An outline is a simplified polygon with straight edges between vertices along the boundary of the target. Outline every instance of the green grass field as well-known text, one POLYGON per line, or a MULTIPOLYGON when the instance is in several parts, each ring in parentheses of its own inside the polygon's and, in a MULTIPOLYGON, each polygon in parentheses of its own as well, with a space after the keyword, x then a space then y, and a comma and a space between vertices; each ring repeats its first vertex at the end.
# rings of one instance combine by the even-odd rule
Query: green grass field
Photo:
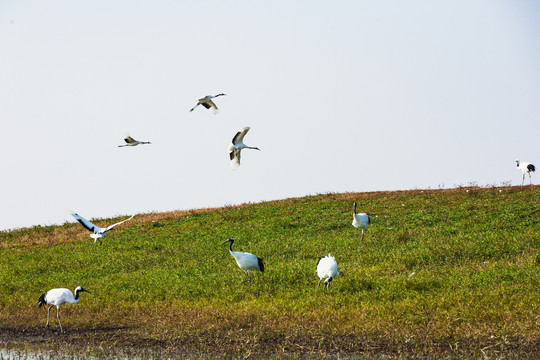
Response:
MULTIPOLYGON (((534 356, 540 354, 540 186, 511 187, 330 194, 213 209, 139 215, 103 237, 103 244, 90 251, 93 241, 78 223, 0 232, 0 333, 0 341, 113 346, 152 348, 190 353, 237 354, 396 354, 450 356, 534 356), (61 307, 61 318, 66 334, 60 335, 54 316, 49 330, 45 332, 46 309, 36 307, 39 296, 50 288, 67 287, 73 290, 79 284, 93 293, 83 293, 80 303, 61 307), (241 282, 246 278, 222 242, 232 235, 236 240, 234 250, 254 253, 265 260, 266 273, 252 272, 252 285, 241 282), (337 259, 340 275, 333 281, 329 291, 317 289, 316 260, 330 252, 337 259), (359 210, 371 214, 371 225, 360 243, 360 231, 351 226, 353 201, 359 201, 359 210)), ((119 219, 93 219, 97 225, 106 226, 119 219)))

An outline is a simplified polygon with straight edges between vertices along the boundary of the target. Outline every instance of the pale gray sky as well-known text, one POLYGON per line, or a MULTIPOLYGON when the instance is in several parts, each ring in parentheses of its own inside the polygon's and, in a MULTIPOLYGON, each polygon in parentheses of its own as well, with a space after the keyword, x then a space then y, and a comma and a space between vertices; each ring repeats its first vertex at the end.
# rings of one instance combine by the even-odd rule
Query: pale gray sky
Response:
MULTIPOLYGON (((2 172, 0 192, 0 229, 73 221, 69 209, 91 218, 155 211, 198 208, 332 192, 450 187, 471 182, 480 184, 521 183, 521 174, 515 167, 514 159, 540 164, 540 21, 540 4, 536 1, 494 0, 433 1, 80 1, 0 1, 0 101, 2 172), (233 136, 243 125, 252 127, 244 142, 263 151, 243 151, 240 170, 231 171, 227 148, 233 136), (217 116, 201 107, 190 113, 198 97, 222 92, 228 95, 215 100, 221 110, 217 116), (118 149, 126 133, 138 139, 152 141, 152 145, 118 149)), ((537 170, 532 183, 539 183, 537 170)))

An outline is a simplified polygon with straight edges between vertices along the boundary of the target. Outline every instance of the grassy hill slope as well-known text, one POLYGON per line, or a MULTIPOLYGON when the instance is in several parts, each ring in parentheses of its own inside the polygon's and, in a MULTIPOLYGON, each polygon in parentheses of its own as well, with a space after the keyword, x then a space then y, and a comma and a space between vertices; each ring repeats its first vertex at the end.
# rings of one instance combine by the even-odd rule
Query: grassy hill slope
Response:
MULTIPOLYGON (((139 215, 108 234, 92 253, 89 234, 77 223, 0 232, 0 342, 14 340, 44 344, 111 345, 149 347, 186 352, 251 354, 274 353, 458 354, 539 354, 540 337, 540 254, 540 186, 329 194, 214 209, 139 215), (66 287, 73 289, 80 284, 93 293, 83 293, 80 304, 62 306, 61 315, 66 334, 59 336, 57 323, 51 319, 52 330, 45 332, 46 310, 36 307, 39 296, 49 288, 66 287), (222 242, 231 236, 236 237, 235 250, 253 253, 265 259, 266 273, 254 272, 252 284, 242 283, 245 277, 222 242), (327 292, 317 288, 315 269, 318 258, 329 253, 336 257, 340 274, 327 292), (368 212, 373 220, 362 243, 359 231, 351 226, 353 201, 359 201, 359 210, 368 212)), ((94 219, 97 225, 105 226, 119 219, 94 219)))

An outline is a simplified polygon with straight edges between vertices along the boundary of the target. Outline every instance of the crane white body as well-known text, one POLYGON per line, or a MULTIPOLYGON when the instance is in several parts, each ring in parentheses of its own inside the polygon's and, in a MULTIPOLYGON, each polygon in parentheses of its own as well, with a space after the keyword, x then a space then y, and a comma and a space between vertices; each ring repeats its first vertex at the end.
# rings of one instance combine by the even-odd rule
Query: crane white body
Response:
POLYGON ((134 215, 127 219, 109 226, 106 228, 102 228, 95 225, 83 217, 76 213, 72 213, 71 215, 85 228, 91 232, 90 237, 94 239, 94 243, 92 247, 93 248, 98 240, 101 245, 101 238, 109 231, 113 229, 117 226, 127 221, 133 219, 134 215))
POLYGON ((212 100, 212 99, 220 96, 224 96, 227 94, 220 93, 222 94, 212 95, 208 95, 202 98, 198 99, 197 103, 194 107, 190 109, 190 113, 194 110, 200 105, 204 106, 207 109, 212 109, 213 113, 217 114, 219 111, 216 105, 212 100))
POLYGON ((39 308, 43 305, 50 305, 48 308, 47 321, 46 328, 50 327, 49 326, 50 309, 54 306, 58 307, 57 308, 57 317, 60 327, 61 333, 63 331, 59 316, 59 310, 60 306, 66 303, 75 304, 79 302, 81 292, 90 292, 84 289, 79 285, 75 290, 75 297, 70 289, 62 288, 58 288, 52 289, 41 295, 38 302, 39 308))
POLYGON ((231 162, 231 167, 236 170, 240 166, 241 150, 245 149, 249 149, 260 150, 259 148, 255 147, 251 147, 244 144, 243 141, 244 137, 250 129, 250 127, 242 127, 233 138, 231 144, 228 149, 231 162))
POLYGON ((259 258, 253 254, 250 253, 238 252, 232 250, 232 246, 235 240, 233 237, 228 238, 223 244, 229 242, 229 251, 236 261, 238 266, 245 272, 248 278, 247 281, 251 283, 250 271, 255 270, 259 270, 264 273, 264 264, 263 259, 259 258))
POLYGON ((354 202, 353 213, 353 218, 352 225, 357 228, 361 229, 362 232, 361 239, 362 242, 364 235, 364 231, 368 226, 370 223, 370 219, 368 214, 366 213, 356 213, 357 202, 354 202))
POLYGON ((525 174, 528 174, 530 179, 530 183, 532 186, 532 183, 531 172, 535 172, 535 166, 532 164, 528 162, 521 162, 517 159, 516 158, 516 162, 518 169, 522 171, 522 185, 524 184, 525 174))
POLYGON ((137 145, 146 144, 151 144, 151 142, 144 141, 140 141, 136 140, 130 136, 128 136, 123 140, 127 143, 126 144, 120 145, 118 145, 118 147, 137 146, 137 145))
POLYGON ((318 276, 320 280, 319 280, 317 288, 319 287, 321 282, 324 278, 324 285, 327 290, 329 289, 329 284, 335 277, 339 275, 336 260, 329 252, 328 256, 323 257, 319 259, 316 270, 318 276))

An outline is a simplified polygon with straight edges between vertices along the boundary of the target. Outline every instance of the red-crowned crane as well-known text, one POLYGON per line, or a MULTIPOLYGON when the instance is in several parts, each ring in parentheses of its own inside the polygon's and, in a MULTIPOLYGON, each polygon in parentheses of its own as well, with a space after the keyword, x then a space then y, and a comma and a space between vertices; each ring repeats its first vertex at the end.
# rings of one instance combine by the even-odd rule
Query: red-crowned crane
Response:
POLYGON ((232 143, 228 149, 230 157, 231 163, 231 168, 236 169, 240 166, 241 150, 244 149, 248 149, 261 150, 256 147, 251 147, 244 144, 243 141, 244 137, 250 129, 250 127, 242 127, 233 138, 232 143))
POLYGON ((120 145, 117 146, 119 147, 136 146, 142 144, 151 144, 151 142, 145 141, 140 141, 136 140, 130 136, 127 136, 127 137, 123 139, 125 140, 126 144, 120 145))
POLYGON ((256 256, 250 253, 237 252, 232 250, 232 247, 235 240, 232 236, 230 238, 223 242, 222 245, 229 242, 229 251, 236 261, 238 265, 246 274, 248 278, 246 281, 251 282, 250 270, 259 270, 264 273, 264 264, 263 259, 259 258, 256 256))
POLYGON ((106 233, 114 228, 119 225, 127 221, 133 219, 134 215, 127 219, 109 226, 106 228, 101 228, 95 225, 83 217, 76 213, 71 214, 84 228, 94 233, 89 236, 94 239, 94 243, 91 249, 93 249, 97 241, 101 244, 101 239, 106 233))
POLYGON ((81 292, 91 293, 80 286, 75 289, 75 297, 69 289, 63 288, 58 288, 52 289, 41 295, 38 302, 39 308, 43 305, 50 305, 48 309, 46 329, 49 327, 49 320, 50 310, 53 306, 57 306, 57 317, 60 327, 61 333, 65 332, 63 331, 59 316, 59 310, 60 306, 66 303, 75 304, 79 302, 81 292))
POLYGON ((532 185, 531 172, 535 172, 535 166, 532 164, 528 162, 520 162, 517 158, 516 160, 517 166, 519 170, 521 170, 523 175, 522 180, 522 185, 524 184, 525 174, 527 173, 529 176, 530 180, 530 184, 532 185))
POLYGON ((218 113, 218 109, 214 102, 213 103, 212 99, 220 96, 224 96, 227 94, 221 93, 220 94, 214 95, 208 95, 202 98, 198 99, 197 103, 194 107, 190 109, 190 113, 191 112, 200 105, 204 106, 207 110, 211 108, 215 115, 216 114, 218 113))
POLYGON ((332 257, 329 252, 328 256, 320 258, 317 264, 316 271, 317 269, 317 274, 320 279, 317 288, 319 288, 321 282, 324 278, 324 285, 327 290, 329 289, 330 282, 337 276, 339 275, 338 271, 337 264, 334 257, 332 257))
POLYGON ((357 228, 361 229, 362 232, 361 239, 362 242, 364 235, 364 231, 368 226, 370 223, 370 219, 368 214, 366 213, 358 213, 357 215, 356 210, 357 204, 358 203, 354 202, 353 213, 353 218, 352 225, 357 228))

